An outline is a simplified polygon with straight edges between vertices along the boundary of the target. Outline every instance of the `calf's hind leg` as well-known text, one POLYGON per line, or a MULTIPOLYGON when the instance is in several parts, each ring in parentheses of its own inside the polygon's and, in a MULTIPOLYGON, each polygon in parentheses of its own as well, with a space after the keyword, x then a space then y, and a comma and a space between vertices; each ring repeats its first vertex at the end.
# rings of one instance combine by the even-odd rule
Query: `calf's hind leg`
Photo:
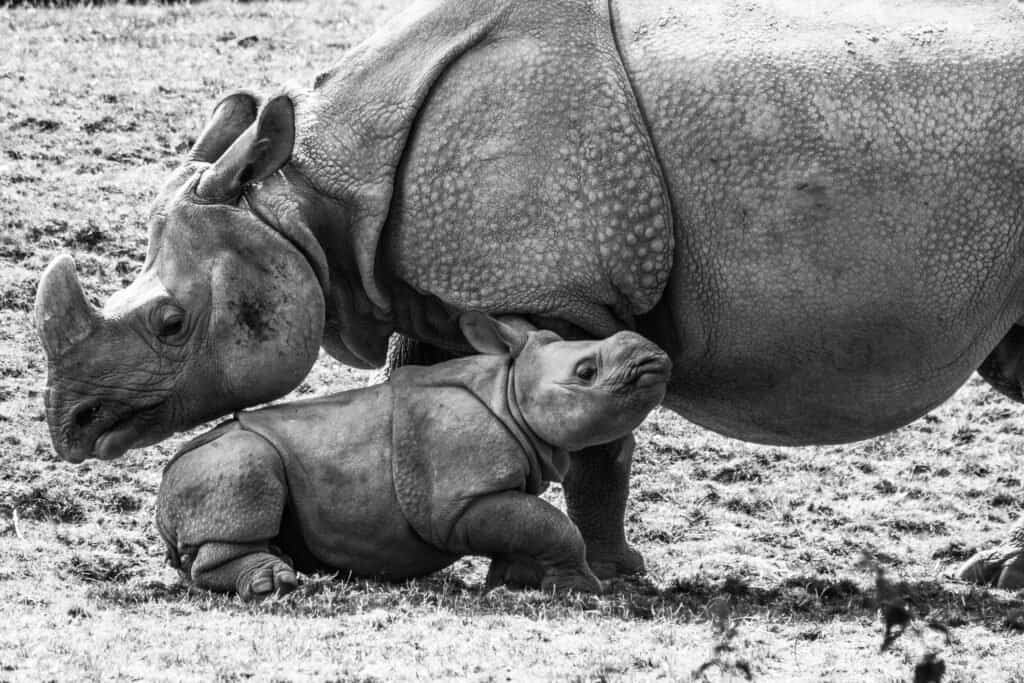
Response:
POLYGON ((178 456, 166 467, 157 500, 157 526, 168 547, 171 563, 198 587, 225 592, 235 591, 245 600, 260 598, 275 592, 284 593, 296 588, 297 579, 289 560, 269 544, 278 535, 286 498, 286 488, 282 462, 276 450, 260 436, 229 426, 213 438, 178 456))
POLYGON ((225 543, 204 543, 198 547, 188 572, 193 583, 199 587, 222 592, 236 591, 241 598, 247 601, 262 598, 274 593, 285 594, 297 587, 297 578, 294 570, 286 557, 275 553, 275 549, 266 543, 247 544, 225 543))
POLYGON ((541 589, 570 590, 595 593, 602 591, 600 583, 586 563, 586 548, 579 530, 565 515, 545 501, 532 495, 514 491, 506 491, 481 497, 473 502, 455 523, 445 549, 460 554, 490 555, 499 565, 511 558, 526 557, 540 565, 543 570, 541 589))
MULTIPOLYGON (((977 553, 964 564, 960 571, 961 578, 972 582, 995 585, 1001 588, 1013 590, 1024 588, 1024 517, 1010 531, 1006 540, 994 549, 977 553)), ((979 374, 1002 394, 1018 402, 1024 402, 1024 327, 1015 325, 980 366, 978 370, 979 374)))

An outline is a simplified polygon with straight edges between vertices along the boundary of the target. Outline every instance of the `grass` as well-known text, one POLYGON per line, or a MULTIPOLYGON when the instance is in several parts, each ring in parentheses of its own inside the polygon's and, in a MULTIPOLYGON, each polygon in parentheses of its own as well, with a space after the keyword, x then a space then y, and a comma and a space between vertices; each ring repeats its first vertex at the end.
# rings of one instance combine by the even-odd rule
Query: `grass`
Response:
MULTIPOLYGON (((615 584, 608 596, 555 598, 535 592, 482 591, 485 562, 469 558, 434 576, 396 586, 322 575, 306 577, 296 594, 251 607, 229 597, 190 592, 165 565, 151 515, 161 467, 180 438, 112 463, 63 464, 52 453, 41 407, 46 365, 32 329, 31 310, 38 273, 55 254, 72 251, 89 293, 101 300, 133 278, 145 251, 145 209, 167 171, 178 163, 220 93, 245 87, 268 95, 286 82, 306 83, 394 10, 390 3, 359 1, 92 7, 5 10, 0 29, 0 624, 0 680, 381 680, 406 679, 536 680, 702 679, 707 680, 909 680, 927 652, 939 653, 949 681, 1024 681, 1024 597, 949 580, 947 572, 976 548, 996 539, 1024 510, 1023 412, 974 380, 942 408, 886 437, 842 447, 788 449, 753 446, 717 437, 660 410, 641 428, 627 531, 649 561, 645 578, 615 584), (885 619, 902 635, 882 653, 885 619)), ((322 359, 298 392, 323 392, 363 383, 367 376, 322 359)))

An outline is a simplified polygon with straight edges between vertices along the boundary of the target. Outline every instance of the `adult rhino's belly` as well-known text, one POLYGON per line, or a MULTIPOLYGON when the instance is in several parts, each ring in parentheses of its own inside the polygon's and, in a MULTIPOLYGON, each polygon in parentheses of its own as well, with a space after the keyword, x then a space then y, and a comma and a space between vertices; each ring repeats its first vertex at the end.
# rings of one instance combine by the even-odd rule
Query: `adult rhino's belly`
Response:
POLYGON ((675 265, 661 306, 673 330, 659 341, 672 348, 676 374, 667 404, 694 421, 732 436, 772 443, 842 442, 872 436, 910 421, 951 395, 1024 312, 1024 270, 1020 264, 1024 187, 1024 21, 998 4, 933 9, 926 2, 863 19, 840 7, 804 15, 798 3, 730 15, 727 8, 654 1, 613 5, 619 50, 649 128, 671 195, 676 234, 675 265), (940 14, 947 29, 939 40, 921 40, 922 30, 940 14))
POLYGON ((730 436, 758 442, 793 445, 846 442, 871 437, 906 424, 944 401, 964 382, 998 340, 997 324, 977 334, 945 335, 909 328, 898 317, 859 318, 855 310, 837 311, 851 314, 848 322, 836 322, 835 327, 816 327, 833 316, 822 313, 799 328, 766 301, 754 300, 751 305, 763 304, 764 327, 753 326, 744 330, 723 323, 715 332, 714 349, 706 357, 676 361, 676 371, 665 405, 701 425, 730 436))

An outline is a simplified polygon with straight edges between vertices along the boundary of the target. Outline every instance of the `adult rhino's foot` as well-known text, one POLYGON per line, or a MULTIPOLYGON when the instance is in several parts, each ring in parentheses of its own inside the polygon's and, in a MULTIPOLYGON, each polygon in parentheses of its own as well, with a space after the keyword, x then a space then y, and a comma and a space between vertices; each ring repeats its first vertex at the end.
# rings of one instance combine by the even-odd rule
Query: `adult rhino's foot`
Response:
POLYGON ((587 545, 587 561, 594 573, 599 579, 606 580, 626 576, 633 576, 645 573, 645 564, 642 554, 624 541, 621 545, 613 547, 598 547, 591 544, 587 545))
POLYGON ((1024 589, 1024 519, 1011 530, 1009 539, 999 547, 977 553, 962 566, 959 573, 960 579, 980 584, 993 585, 999 588, 1010 590, 1024 589))
POLYGON ((294 590, 298 584, 296 573, 286 558, 279 557, 268 553, 260 553, 241 558, 237 561, 244 564, 236 583, 236 589, 239 596, 246 601, 254 601, 263 599, 271 595, 284 595, 294 590))
POLYGON ((621 440, 572 453, 570 468, 563 483, 568 513, 580 530, 586 544, 588 564, 597 577, 604 580, 643 573, 645 569, 643 556, 628 544, 625 537, 624 520, 629 488, 629 480, 633 451, 636 443, 630 434, 621 440))

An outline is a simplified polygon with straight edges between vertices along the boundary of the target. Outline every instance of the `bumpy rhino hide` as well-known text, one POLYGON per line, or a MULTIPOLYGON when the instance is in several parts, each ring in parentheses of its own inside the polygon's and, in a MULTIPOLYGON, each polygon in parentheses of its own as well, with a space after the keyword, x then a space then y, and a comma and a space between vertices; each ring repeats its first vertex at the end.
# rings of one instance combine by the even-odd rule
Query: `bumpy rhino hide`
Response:
POLYGON ((337 491, 353 490, 353 482, 330 480, 355 471, 351 464, 333 468, 331 462, 359 458, 365 461, 364 472, 380 481, 364 482, 357 489, 386 491, 391 478, 399 509, 388 515, 402 518, 425 541, 439 548, 446 547, 452 528, 470 503, 484 495, 512 489, 537 494, 547 481, 560 481, 568 466, 568 454, 537 439, 527 427, 508 393, 510 366, 508 357, 483 356, 429 367, 410 366, 397 371, 388 383, 319 399, 239 413, 236 420, 245 428, 272 442, 284 461, 290 499, 302 529, 308 530, 340 516, 330 513, 337 491))
POLYGON ((396 490, 405 516, 426 541, 442 546, 446 543, 453 525, 471 501, 483 494, 516 489, 533 495, 542 492, 547 481, 561 481, 569 465, 567 453, 539 440, 525 424, 511 392, 511 365, 505 357, 482 356, 426 368, 411 366, 397 370, 391 381, 394 394, 394 452, 392 459, 396 490))
POLYGON ((593 334, 609 334, 655 306, 668 280, 674 250, 670 206, 655 153, 615 45, 605 2, 465 2, 417 6, 382 44, 364 43, 318 81, 318 86, 301 104, 294 164, 323 192, 357 208, 354 227, 360 273, 371 300, 384 311, 392 305, 381 267, 418 291, 429 292, 455 308, 542 315, 574 322, 593 334))

